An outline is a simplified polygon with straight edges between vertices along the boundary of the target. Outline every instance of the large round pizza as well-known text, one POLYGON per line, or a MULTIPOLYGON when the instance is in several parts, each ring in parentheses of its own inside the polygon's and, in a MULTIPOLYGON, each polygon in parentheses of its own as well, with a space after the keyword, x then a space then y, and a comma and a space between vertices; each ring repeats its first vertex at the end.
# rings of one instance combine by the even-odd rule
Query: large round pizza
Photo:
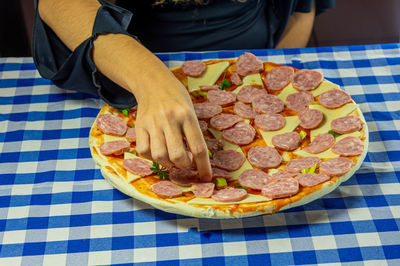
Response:
POLYGON ((353 175, 364 159, 368 149, 368 129, 362 113, 350 96, 337 85, 325 79, 320 72, 305 69, 299 70, 291 67, 258 60, 252 53, 245 53, 236 59, 202 61, 189 61, 171 70, 187 89, 192 99, 195 111, 208 148, 213 175, 212 181, 202 182, 199 178, 195 165, 187 169, 165 168, 140 156, 136 151, 135 117, 136 108, 120 110, 107 105, 102 108, 90 132, 90 145, 92 156, 101 169, 103 176, 115 187, 124 193, 164 211, 196 217, 219 218, 246 217, 272 213, 308 203, 330 192, 353 175))

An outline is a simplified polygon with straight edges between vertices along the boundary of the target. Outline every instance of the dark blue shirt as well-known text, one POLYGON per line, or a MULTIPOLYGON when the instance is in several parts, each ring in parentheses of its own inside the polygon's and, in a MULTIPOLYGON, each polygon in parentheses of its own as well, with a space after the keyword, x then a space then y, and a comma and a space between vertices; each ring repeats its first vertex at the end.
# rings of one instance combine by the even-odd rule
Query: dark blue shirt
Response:
MULTIPOLYGON (((72 52, 65 46, 57 36, 41 19, 36 10, 33 41, 33 57, 40 74, 45 78, 52 80, 54 84, 62 88, 75 90, 91 94, 99 95, 106 103, 118 108, 126 108, 137 104, 133 95, 122 88, 97 71, 90 54, 95 39, 99 34, 110 33, 122 33, 130 35, 138 40, 151 51, 156 52, 251 49, 264 48, 273 48, 279 40, 285 28, 289 18, 293 12, 310 12, 313 4, 313 0, 249 0, 242 2, 235 0, 210 0, 207 5, 191 4, 179 4, 169 3, 162 6, 152 6, 151 1, 144 1, 122 0, 117 1, 118 6, 99 0, 102 5, 97 14, 91 37, 85 41, 72 52)), ((335 5, 335 0, 317 0, 316 5, 317 13, 335 5)), ((37 11, 37 0, 34 5, 37 11)))

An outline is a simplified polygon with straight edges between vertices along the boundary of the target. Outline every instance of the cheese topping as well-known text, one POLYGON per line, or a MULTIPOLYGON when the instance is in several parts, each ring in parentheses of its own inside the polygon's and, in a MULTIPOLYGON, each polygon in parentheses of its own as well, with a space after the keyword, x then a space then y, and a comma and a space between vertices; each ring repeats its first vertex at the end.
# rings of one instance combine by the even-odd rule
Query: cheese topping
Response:
POLYGON ((192 77, 188 76, 188 86, 189 92, 199 90, 201 85, 214 85, 215 83, 224 71, 229 67, 230 63, 228 62, 221 62, 219 63, 218 63, 207 65, 205 72, 199 77, 192 77))
POLYGON ((284 127, 282 129, 274 131, 266 131, 260 130, 260 132, 265 141, 267 145, 273 147, 272 142, 272 137, 276 135, 284 133, 291 132, 299 125, 300 121, 298 117, 299 116, 287 116, 289 117, 285 117, 286 123, 284 127))

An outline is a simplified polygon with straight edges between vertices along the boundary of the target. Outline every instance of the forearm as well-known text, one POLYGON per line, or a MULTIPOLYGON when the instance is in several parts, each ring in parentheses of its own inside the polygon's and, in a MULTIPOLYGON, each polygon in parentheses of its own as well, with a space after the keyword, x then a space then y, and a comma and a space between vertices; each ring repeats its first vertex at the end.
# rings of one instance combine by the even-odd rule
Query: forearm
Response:
MULTIPOLYGON (((149 93, 147 83, 156 84, 158 79, 162 85, 168 81, 173 83, 177 81, 168 70, 164 64, 148 50, 131 37, 123 34, 109 34, 99 36, 95 42, 92 55, 93 61, 99 71, 122 87, 134 93, 139 102, 143 93, 149 93), (143 88, 147 88, 146 92, 142 92, 143 88), (151 72, 151 79, 149 76, 151 72)), ((91 36, 92 30, 96 15, 100 5, 97 0, 60 0, 56 1, 48 0, 39 0, 39 13, 42 19, 57 35, 70 50, 74 50, 85 40, 91 36)))
POLYGON ((289 19, 287 26, 280 40, 275 48, 299 48, 306 47, 310 38, 314 22, 315 14, 315 3, 310 13, 294 12, 289 19))

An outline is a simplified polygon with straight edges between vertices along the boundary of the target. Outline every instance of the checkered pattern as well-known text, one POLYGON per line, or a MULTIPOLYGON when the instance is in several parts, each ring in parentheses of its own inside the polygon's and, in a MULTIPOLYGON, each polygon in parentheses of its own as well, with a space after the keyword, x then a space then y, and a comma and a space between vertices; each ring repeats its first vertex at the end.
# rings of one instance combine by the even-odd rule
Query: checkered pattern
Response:
MULTIPOLYGON (((236 220, 210 220, 185 217, 158 211, 146 204, 128 197, 111 187, 103 178, 91 158, 88 145, 88 132, 102 103, 98 98, 85 94, 59 89, 39 76, 31 58, 4 58, 0 60, 0 265, 63 265, 99 265, 133 263, 148 265, 217 265, 221 264, 236 265, 339 264, 400 265, 400 86, 400 51, 398 43, 384 45, 252 51, 262 60, 321 71, 328 79, 342 86, 360 106, 366 118, 370 132, 370 150, 357 174, 333 192, 307 205, 272 215, 236 220)), ((160 58, 170 66, 176 66, 187 60, 236 57, 243 52, 224 51, 220 52, 160 54, 160 58)))

